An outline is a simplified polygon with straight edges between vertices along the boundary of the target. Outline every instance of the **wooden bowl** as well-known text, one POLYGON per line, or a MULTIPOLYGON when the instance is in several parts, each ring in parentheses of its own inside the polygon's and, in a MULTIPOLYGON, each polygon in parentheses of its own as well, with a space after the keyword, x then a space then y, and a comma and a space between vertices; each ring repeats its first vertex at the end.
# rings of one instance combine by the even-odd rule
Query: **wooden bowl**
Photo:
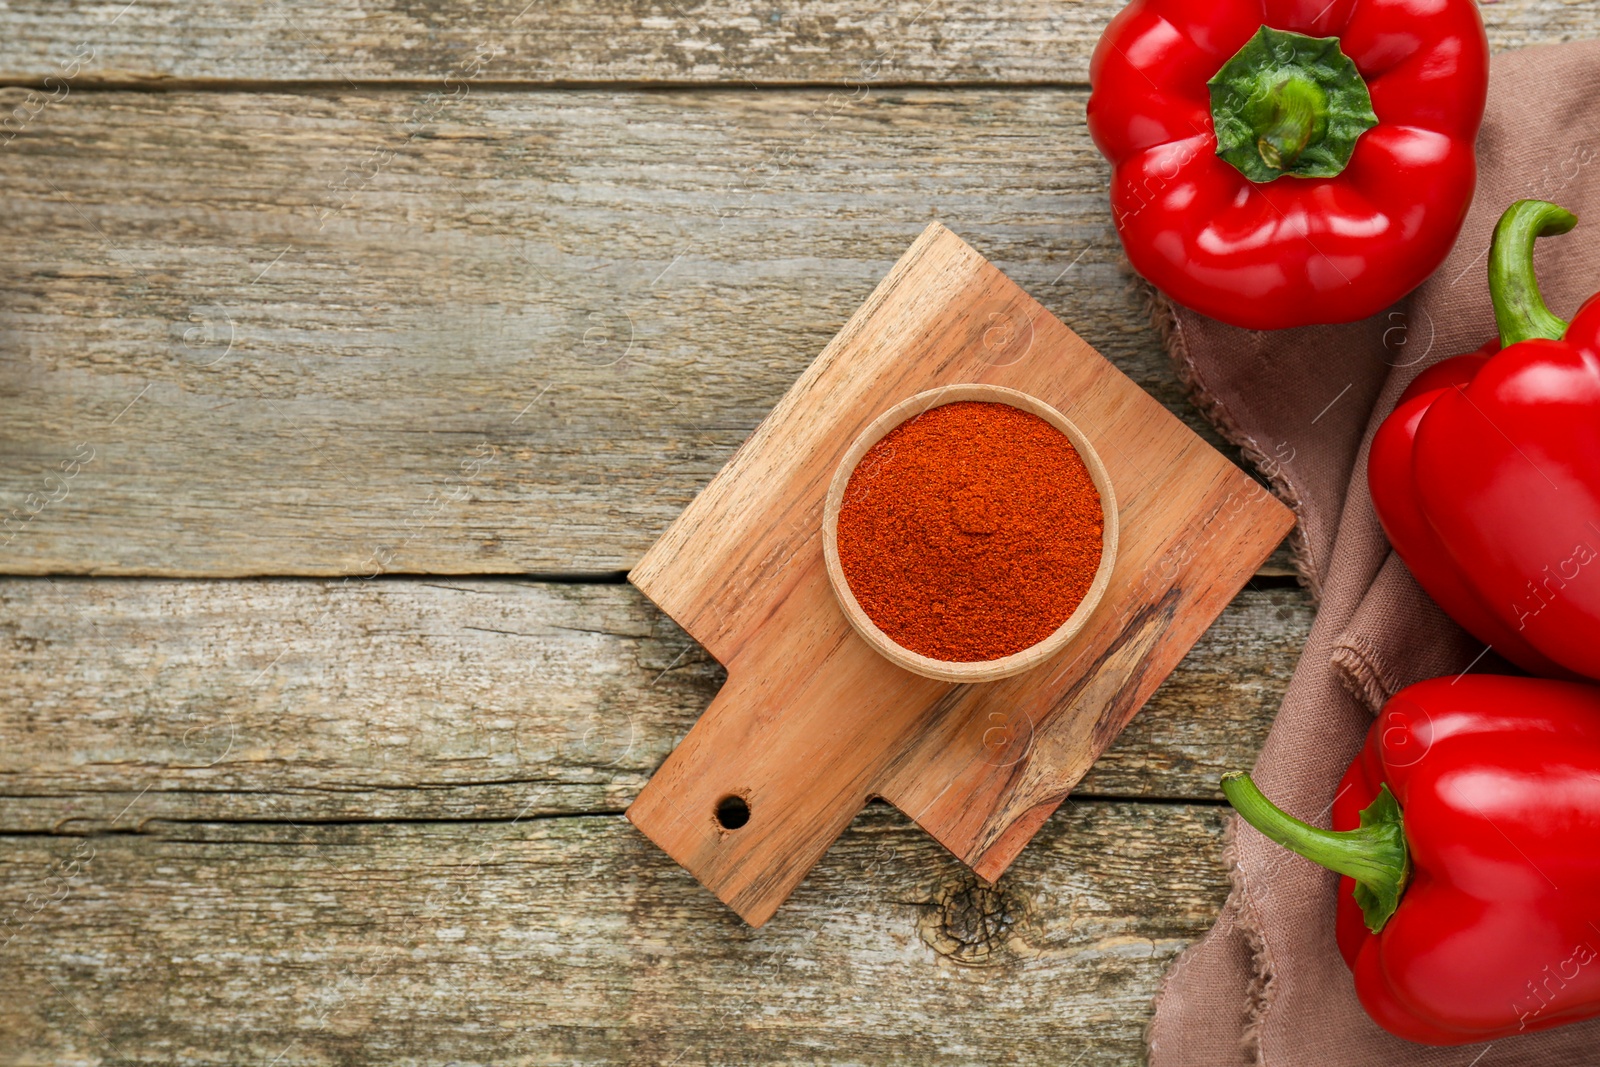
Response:
POLYGON ((1019 674, 1047 660, 1064 647, 1086 624, 1105 592, 1114 565, 1118 538, 1118 515, 1111 483, 1102 461, 1080 429, 1047 403, 1018 390, 983 384, 957 384, 922 392, 892 407, 871 423, 854 442, 837 467, 826 498, 823 520, 825 562, 831 586, 848 620, 865 641, 891 662, 921 676, 956 683, 986 682, 1019 674), (1082 459, 1100 496, 1103 512, 1101 560, 1089 588, 1071 616, 1046 638, 1009 656, 984 661, 950 661, 934 659, 902 647, 881 630, 863 610, 852 593, 838 557, 837 524, 843 497, 852 474, 865 453, 899 425, 933 408, 960 401, 997 402, 1034 414, 1065 434, 1082 459))

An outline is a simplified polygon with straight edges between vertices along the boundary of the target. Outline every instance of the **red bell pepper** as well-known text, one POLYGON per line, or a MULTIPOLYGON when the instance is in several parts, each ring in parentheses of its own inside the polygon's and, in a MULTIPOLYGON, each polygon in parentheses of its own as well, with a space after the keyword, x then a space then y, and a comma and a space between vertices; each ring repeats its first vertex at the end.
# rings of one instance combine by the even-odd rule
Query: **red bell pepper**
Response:
POLYGON ((1503 348, 1491 356, 1495 342, 1476 353, 1444 361, 1419 376, 1375 435, 1368 459, 1368 479, 1379 522, 1421 586, 1463 627, 1517 665, 1539 675, 1600 678, 1600 297, 1588 299, 1569 326, 1545 307, 1534 274, 1531 253, 1536 236, 1569 231, 1577 219, 1552 203, 1519 200, 1498 223, 1489 257, 1489 284, 1503 348))
POLYGON ((1357 320, 1381 311, 1413 289, 1442 263, 1464 219, 1476 181, 1474 146, 1487 94, 1488 47, 1473 0, 1136 0, 1111 21, 1092 58, 1088 124, 1095 142, 1112 164, 1111 201, 1117 230, 1134 269, 1179 303, 1227 323, 1260 329, 1357 320))
POLYGON ((1359 1001, 1375 1022, 1398 1037, 1433 1045, 1467 1044, 1538 1030, 1600 1014, 1600 851, 1592 846, 1600 837, 1600 690, 1588 685, 1529 678, 1469 675, 1418 682, 1388 701, 1344 777, 1332 806, 1332 831, 1309 826, 1274 807, 1242 772, 1224 776, 1223 791, 1244 820, 1288 849, 1341 874, 1335 925, 1338 948, 1353 973, 1359 1001))

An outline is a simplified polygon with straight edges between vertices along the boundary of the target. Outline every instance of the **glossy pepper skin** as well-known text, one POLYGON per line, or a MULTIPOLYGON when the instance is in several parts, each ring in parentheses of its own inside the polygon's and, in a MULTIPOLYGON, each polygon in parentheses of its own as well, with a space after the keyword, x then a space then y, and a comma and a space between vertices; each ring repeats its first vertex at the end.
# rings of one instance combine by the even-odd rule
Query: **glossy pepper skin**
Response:
POLYGON ((1600 1014, 1600 850, 1592 845, 1600 836, 1600 690, 1585 684, 1487 674, 1424 681, 1400 691, 1387 703, 1341 783, 1332 808, 1333 833, 1300 824, 1271 805, 1244 775, 1228 775, 1223 786, 1243 817, 1271 838, 1341 873, 1336 916, 1337 946, 1351 970, 1360 1002, 1376 1023, 1401 1038, 1432 1045, 1465 1045, 1540 1030, 1600 1014), (1369 879, 1368 888, 1396 890, 1388 915, 1361 906, 1354 874, 1369 879), (1372 809, 1386 809, 1393 817, 1377 831, 1372 809))
POLYGON ((1492 355, 1496 341, 1476 353, 1444 361, 1419 375, 1375 435, 1368 459, 1368 480, 1379 522, 1421 586, 1461 625, 1504 657, 1536 675, 1600 678, 1600 298, 1587 300, 1568 327, 1544 306, 1533 277, 1531 251, 1536 235, 1567 231, 1577 220, 1554 204, 1521 200, 1502 217, 1490 255, 1490 287, 1505 346, 1492 355))
MULTIPOLYGON (((1109 24, 1092 58, 1088 122, 1093 139, 1112 165, 1111 201, 1116 227, 1134 269, 1175 301, 1218 320, 1255 330, 1352 321, 1377 313, 1408 293, 1442 263, 1465 217, 1475 184, 1474 144, 1487 95, 1488 47, 1475 2, 1466 0, 1135 0, 1109 24), (1349 161, 1335 177, 1302 177, 1290 172, 1268 181, 1254 181, 1219 155, 1211 82, 1263 26, 1318 38, 1333 37, 1364 80, 1377 124, 1357 134, 1349 161)), ((1274 139, 1259 121, 1263 144, 1274 139)))

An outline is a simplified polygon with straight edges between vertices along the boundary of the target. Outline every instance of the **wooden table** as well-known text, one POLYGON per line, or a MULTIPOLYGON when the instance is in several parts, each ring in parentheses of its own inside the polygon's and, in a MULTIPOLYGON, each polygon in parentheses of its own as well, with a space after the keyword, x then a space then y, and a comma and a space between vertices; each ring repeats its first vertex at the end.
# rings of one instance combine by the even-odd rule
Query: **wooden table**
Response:
MULTIPOLYGON (((717 690, 722 671, 621 576, 734 449, 929 219, 943 219, 1184 419, 1199 427, 1123 269, 1104 203, 1106 170, 1083 130, 1087 60, 1110 0, 936 0, 865 7, 836 0, 291 0, 12 1, 0 7, 0 167, 7 221, 0 275, 0 522, 5 550, 0 591, 0 1063, 29 1063, 1032 1064, 1136 1063, 1158 975, 1208 925, 1226 892, 1218 773, 1253 761, 1314 610, 1280 558, 1251 583, 997 886, 982 885, 891 808, 868 809, 768 927, 751 931, 623 821, 619 813, 717 690)), ((1483 8, 1496 48, 1594 34, 1600 0, 1511 0, 1483 8)))

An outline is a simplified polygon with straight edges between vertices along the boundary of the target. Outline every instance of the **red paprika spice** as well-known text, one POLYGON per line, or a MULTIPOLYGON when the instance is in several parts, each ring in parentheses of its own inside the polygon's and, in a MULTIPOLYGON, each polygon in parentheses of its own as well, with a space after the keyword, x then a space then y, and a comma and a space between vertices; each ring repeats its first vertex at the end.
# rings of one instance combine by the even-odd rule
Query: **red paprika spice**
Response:
POLYGON ((842 500, 837 525, 838 561, 859 606, 886 635, 907 650, 954 663, 992 660, 1019 652, 1046 638, 1072 615, 1093 581, 1102 553, 1103 513, 1100 496, 1083 461, 1067 437, 1040 417, 999 402, 962 401, 936 407, 894 429, 866 452, 853 471, 842 500))

